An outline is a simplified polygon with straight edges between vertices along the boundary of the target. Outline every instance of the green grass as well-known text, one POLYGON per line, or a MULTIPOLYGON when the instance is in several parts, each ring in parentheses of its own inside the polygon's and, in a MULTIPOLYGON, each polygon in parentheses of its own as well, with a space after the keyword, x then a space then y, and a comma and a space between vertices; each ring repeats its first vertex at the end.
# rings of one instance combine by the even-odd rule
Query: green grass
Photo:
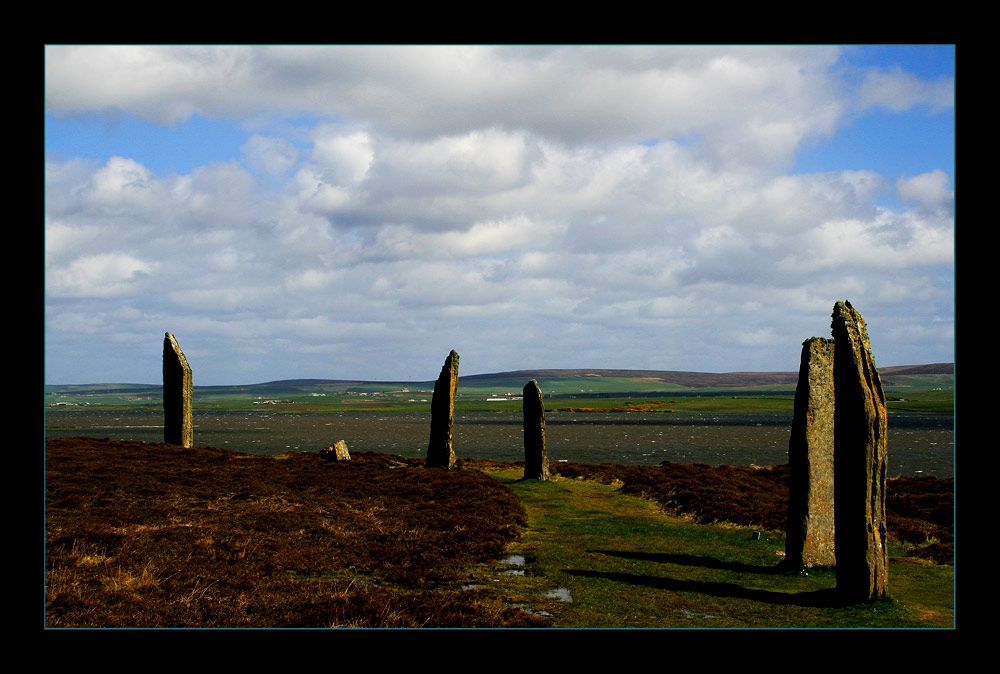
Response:
POLYGON ((840 606, 836 600, 834 571, 818 568, 805 574, 784 572, 780 566, 785 545, 781 532, 766 532, 756 541, 747 527, 702 525, 663 512, 651 501, 621 493, 614 487, 581 480, 522 481, 517 470, 492 473, 521 497, 529 519, 520 541, 507 547, 510 553, 526 557, 525 576, 502 572, 506 567, 495 566, 482 569, 479 580, 497 589, 510 603, 552 616, 554 627, 657 628, 950 628, 954 626, 953 568, 893 559, 889 570, 890 597, 870 604, 840 606), (567 591, 570 602, 556 596, 547 596, 555 590, 567 591))
MULTIPOLYGON (((638 392, 651 391, 684 390, 685 386, 640 378, 616 377, 599 377, 578 376, 574 377, 539 377, 537 382, 544 393, 556 395, 567 395, 585 393, 610 393, 622 391, 638 392)), ((491 379, 487 384, 463 383, 462 388, 472 394, 486 395, 505 392, 520 393, 527 382, 525 379, 509 378, 511 379, 491 379)))
POLYGON ((891 413, 937 413, 950 414, 954 412, 954 393, 953 389, 943 390, 910 390, 894 387, 885 391, 887 397, 886 408, 891 413))

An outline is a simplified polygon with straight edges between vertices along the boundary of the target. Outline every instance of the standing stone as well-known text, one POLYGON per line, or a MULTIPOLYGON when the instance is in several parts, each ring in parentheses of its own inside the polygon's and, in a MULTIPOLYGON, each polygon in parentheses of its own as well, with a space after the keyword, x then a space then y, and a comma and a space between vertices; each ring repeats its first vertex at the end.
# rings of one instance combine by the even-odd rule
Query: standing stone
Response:
POLYGON ((459 355, 453 349, 446 359, 439 377, 435 384, 431 408, 431 428, 426 467, 435 467, 452 468, 457 460, 452 445, 454 409, 454 400, 458 385, 459 355))
POLYGON ((550 475, 545 445, 545 421, 543 399, 537 381, 531 380, 523 389, 522 403, 524 430, 525 464, 524 479, 548 480, 550 475))
POLYGON ((350 456, 346 442, 343 440, 338 440, 333 447, 334 452, 337 460, 350 460, 350 456))
POLYGON ((163 358, 164 443, 187 447, 193 447, 193 424, 192 403, 193 383, 192 370, 173 335, 165 333, 163 358))
POLYGON ((794 412, 789 449, 790 485, 786 548, 786 564, 795 567, 836 564, 835 547, 834 482, 834 406, 835 398, 833 374, 834 343, 832 339, 813 337, 803 343, 798 383, 795 391, 794 412))
POLYGON ((887 416, 882 388, 871 350, 865 322, 848 301, 836 303, 833 313, 835 411, 834 415, 835 515, 835 540, 838 591, 849 601, 864 601, 880 597, 886 594, 888 557, 885 508, 887 461, 887 416))
POLYGON ((332 446, 320 451, 320 455, 324 458, 329 460, 344 461, 349 461, 351 457, 350 456, 346 442, 343 440, 339 440, 332 446))

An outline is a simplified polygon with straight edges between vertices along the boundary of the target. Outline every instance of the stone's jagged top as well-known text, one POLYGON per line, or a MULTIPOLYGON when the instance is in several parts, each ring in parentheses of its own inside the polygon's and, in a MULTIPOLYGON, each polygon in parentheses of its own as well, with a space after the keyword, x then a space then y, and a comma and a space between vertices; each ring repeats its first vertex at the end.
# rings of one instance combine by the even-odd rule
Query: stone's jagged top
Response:
POLYGON ((175 337, 171 333, 167 332, 165 334, 165 349, 167 345, 169 345, 183 368, 190 370, 190 366, 175 337))
POLYGON ((452 350, 446 360, 442 372, 448 371, 450 373, 454 373, 456 377, 456 383, 457 381, 457 375, 459 367, 459 362, 460 358, 458 353, 454 350, 452 350))
POLYGON ((164 442, 185 447, 193 447, 193 378, 192 369, 173 335, 167 332, 164 339, 163 362, 164 442))
POLYGON ((866 323, 858 311, 852 306, 850 302, 846 300, 835 304, 831 327, 834 342, 840 341, 843 347, 850 347, 854 366, 863 378, 883 408, 883 415, 885 401, 880 378, 871 349, 866 323))
POLYGON ((438 379, 435 384, 431 407, 431 429, 426 466, 433 467, 453 468, 457 459, 452 445, 453 435, 454 400, 458 385, 459 354, 453 349, 446 359, 438 379))
POLYGON ((525 462, 524 479, 549 480, 550 474, 545 445, 545 423, 543 397, 537 381, 531 380, 523 387, 522 403, 524 430, 525 462))
POLYGON ((872 352, 865 322, 858 311, 847 301, 835 303, 831 325, 834 341, 834 365, 835 411, 834 416, 835 516, 835 539, 838 591, 851 600, 868 600, 884 596, 887 590, 888 544, 885 511, 887 460, 887 417, 884 395, 872 352))

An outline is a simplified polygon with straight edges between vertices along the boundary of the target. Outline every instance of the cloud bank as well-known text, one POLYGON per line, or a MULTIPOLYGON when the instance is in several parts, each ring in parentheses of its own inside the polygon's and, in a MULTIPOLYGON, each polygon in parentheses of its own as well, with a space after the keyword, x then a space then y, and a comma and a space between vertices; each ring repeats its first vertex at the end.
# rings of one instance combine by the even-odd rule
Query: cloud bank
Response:
POLYGON ((837 74, 843 51, 832 47, 50 47, 46 49, 46 111, 54 119, 125 115, 176 128, 201 118, 233 120, 246 139, 234 152, 181 173, 157 172, 123 151, 95 161, 55 155, 47 158, 45 227, 47 382, 157 381, 162 332, 175 333, 195 369, 196 384, 249 383, 283 377, 433 380, 450 348, 462 354, 463 373, 542 367, 614 367, 719 371, 796 369, 802 339, 827 332, 833 301, 849 298, 868 320, 880 365, 953 360, 954 205, 948 166, 899 177, 848 167, 798 175, 791 170, 801 146, 831 138, 846 120, 875 109, 940 111, 953 99, 950 80, 927 82, 901 70, 875 69, 853 86, 837 74))

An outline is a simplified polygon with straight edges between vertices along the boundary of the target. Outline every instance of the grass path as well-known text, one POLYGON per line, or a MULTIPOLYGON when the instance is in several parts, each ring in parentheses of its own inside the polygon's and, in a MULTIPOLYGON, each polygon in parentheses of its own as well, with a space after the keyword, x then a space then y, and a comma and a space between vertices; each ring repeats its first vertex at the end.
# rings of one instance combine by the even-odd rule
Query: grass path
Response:
POLYGON ((818 569, 805 574, 783 572, 779 566, 785 544, 779 532, 765 532, 756 540, 751 529, 732 526, 704 526, 661 512, 653 502, 621 493, 614 487, 587 481, 556 478, 548 482, 520 481, 520 471, 505 470, 490 473, 518 494, 528 514, 528 526, 519 542, 508 547, 510 555, 524 558, 524 565, 504 564, 481 568, 476 581, 493 587, 509 602, 552 617, 555 628, 824 628, 859 627, 910 628, 917 627, 950 628, 954 627, 954 567, 933 566, 894 559, 890 565, 890 598, 869 605, 837 606, 833 569, 818 569))

